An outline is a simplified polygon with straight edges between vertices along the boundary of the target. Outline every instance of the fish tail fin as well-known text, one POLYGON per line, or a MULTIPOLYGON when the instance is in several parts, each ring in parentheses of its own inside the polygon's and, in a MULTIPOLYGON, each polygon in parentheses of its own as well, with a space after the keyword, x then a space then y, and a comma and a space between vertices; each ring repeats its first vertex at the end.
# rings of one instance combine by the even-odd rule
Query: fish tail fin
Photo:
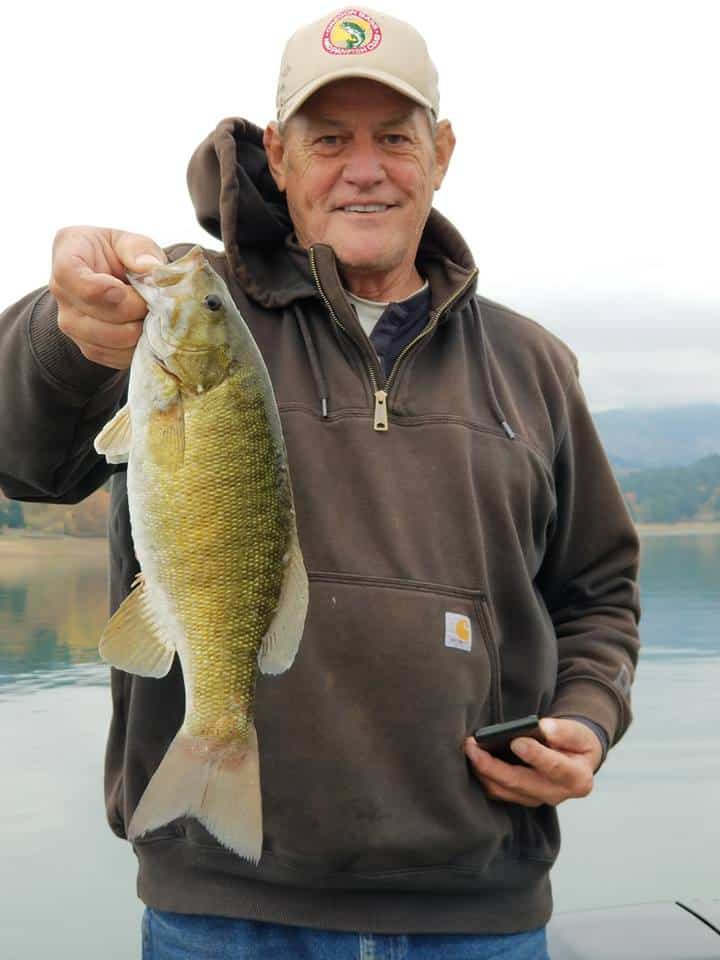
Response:
POLYGON ((263 832, 257 733, 253 721, 248 721, 248 737, 245 742, 234 741, 230 747, 224 748, 223 753, 211 767, 206 790, 199 810, 192 813, 219 841, 237 854, 257 864, 262 852, 263 832))
POLYGON ((199 820, 218 841, 238 855, 257 864, 262 852, 262 811, 257 734, 254 724, 249 721, 247 741, 206 747, 202 739, 191 736, 183 727, 179 730, 143 794, 128 826, 127 835, 130 841, 178 817, 192 816, 199 820))

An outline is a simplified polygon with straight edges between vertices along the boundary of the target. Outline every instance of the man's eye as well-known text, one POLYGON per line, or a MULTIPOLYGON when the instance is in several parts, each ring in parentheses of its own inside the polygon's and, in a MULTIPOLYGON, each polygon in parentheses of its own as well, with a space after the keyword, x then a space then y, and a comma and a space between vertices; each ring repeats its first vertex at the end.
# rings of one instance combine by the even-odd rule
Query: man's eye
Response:
POLYGON ((332 146, 337 145, 340 141, 340 137, 337 135, 326 135, 318 139, 323 145, 332 146))
POLYGON ((390 142, 391 145, 397 145, 402 143, 408 141, 408 137, 404 135, 400 134, 386 134, 385 139, 390 142))

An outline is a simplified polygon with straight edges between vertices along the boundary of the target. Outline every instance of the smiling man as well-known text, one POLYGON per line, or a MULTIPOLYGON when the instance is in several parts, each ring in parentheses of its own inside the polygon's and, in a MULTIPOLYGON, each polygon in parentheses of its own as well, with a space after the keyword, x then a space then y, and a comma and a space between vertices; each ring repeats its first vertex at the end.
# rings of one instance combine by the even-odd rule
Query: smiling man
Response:
MULTIPOLYGON (((546 925, 553 908, 549 873, 561 847, 556 805, 590 793, 597 770, 631 723, 630 693, 639 651, 638 537, 588 411, 573 350, 541 325, 479 294, 477 266, 459 231, 432 206, 456 147, 451 124, 440 117, 437 75, 422 37, 408 24, 371 9, 339 10, 297 31, 287 43, 280 70, 277 117, 264 130, 239 117, 223 119, 195 150, 188 166, 188 185, 199 223, 224 244, 205 255, 227 282, 267 364, 278 402, 294 489, 298 532, 310 582, 310 606, 299 653, 290 671, 268 682, 258 675, 256 702, 264 823, 263 853, 257 865, 226 850, 192 817, 181 818, 135 839, 145 959, 270 956, 547 960, 546 925), (510 755, 494 756, 474 745, 474 730, 534 714, 542 716, 540 738, 515 737, 510 755)), ((0 486, 10 498, 76 503, 113 475, 110 519, 111 613, 128 594, 138 568, 131 541, 124 465, 109 466, 94 450, 93 438, 127 397, 128 370, 147 309, 124 275, 185 254, 191 242, 162 248, 148 237, 118 229, 74 225, 55 235, 51 281, 10 306, 0 318, 0 486)), ((151 679, 112 670, 113 717, 107 744, 105 790, 108 823, 120 838, 185 714, 183 679, 178 659, 165 679, 151 679)))
POLYGON ((367 78, 345 78, 321 87, 283 125, 282 136, 276 123, 268 126, 264 141, 273 178, 284 194, 299 243, 308 248, 317 241, 332 246, 348 288, 359 296, 381 302, 402 300, 423 284, 414 261, 436 189, 440 188, 456 142, 448 120, 436 123, 431 107, 421 106, 393 88, 367 78))

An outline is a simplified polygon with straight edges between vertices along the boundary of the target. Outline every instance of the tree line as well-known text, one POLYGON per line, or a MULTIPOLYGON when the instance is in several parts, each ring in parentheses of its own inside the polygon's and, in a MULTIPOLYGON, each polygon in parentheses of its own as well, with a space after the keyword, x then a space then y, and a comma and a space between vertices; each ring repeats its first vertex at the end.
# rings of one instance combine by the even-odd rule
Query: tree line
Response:
POLYGON ((685 520, 720 520, 720 454, 711 454, 686 467, 667 467, 647 469, 618 476, 618 481, 633 518, 637 522, 677 522, 685 520))

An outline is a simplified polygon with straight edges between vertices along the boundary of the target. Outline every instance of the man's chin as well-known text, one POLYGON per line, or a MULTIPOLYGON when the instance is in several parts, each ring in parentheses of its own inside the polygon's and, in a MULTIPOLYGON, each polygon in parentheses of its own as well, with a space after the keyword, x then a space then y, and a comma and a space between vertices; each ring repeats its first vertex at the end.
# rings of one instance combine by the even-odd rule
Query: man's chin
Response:
POLYGON ((331 242, 336 257, 340 265, 346 269, 371 272, 387 272, 397 267, 403 261, 403 252, 377 247, 370 249, 351 245, 341 242, 337 244, 331 242))

